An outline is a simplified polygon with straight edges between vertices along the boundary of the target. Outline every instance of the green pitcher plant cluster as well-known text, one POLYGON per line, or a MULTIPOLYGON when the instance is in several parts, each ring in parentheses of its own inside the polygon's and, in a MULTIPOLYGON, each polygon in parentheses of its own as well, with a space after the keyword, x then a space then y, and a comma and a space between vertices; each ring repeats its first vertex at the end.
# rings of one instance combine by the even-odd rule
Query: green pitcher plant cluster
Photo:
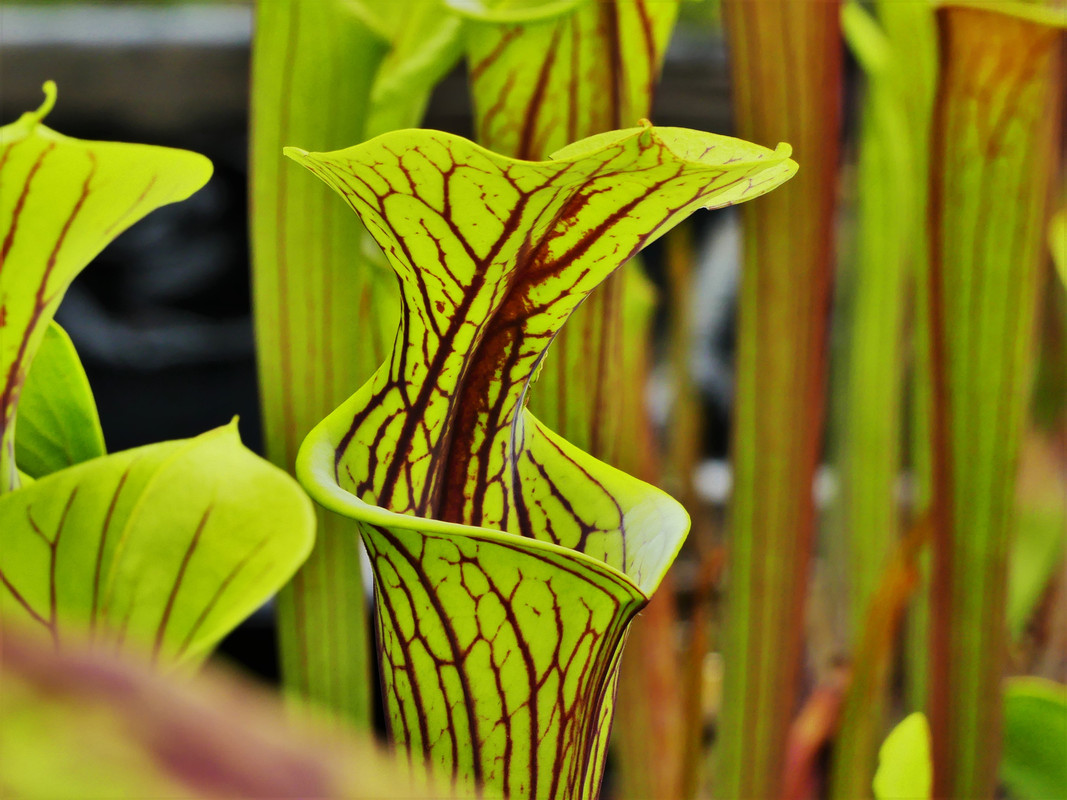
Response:
POLYGON ((285 151, 342 195, 385 252, 402 288, 401 325, 390 357, 364 386, 309 434, 298 457, 298 476, 315 500, 358 521, 375 572, 377 633, 382 676, 393 737, 458 784, 519 797, 591 798, 599 792, 619 658, 627 627, 659 583, 688 531, 687 513, 663 492, 595 460, 545 428, 524 406, 536 373, 555 334, 586 295, 631 256, 697 208, 718 207, 760 196, 789 178, 796 168, 785 145, 774 151, 729 138, 648 125, 582 139, 539 163, 507 159, 450 134, 402 130, 332 154, 285 151))
MULTIPOLYGON (((1067 601, 1063 434, 1067 404, 1048 391, 1067 364, 1067 209, 1061 209, 1065 13, 1050 3, 722 0, 735 138, 647 122, 673 27, 690 4, 668 0, 259 0, 253 38, 250 154, 252 286, 266 461, 242 446, 235 421, 199 436, 108 454, 92 389, 74 344, 53 318, 71 282, 111 240, 156 208, 188 198, 211 178, 211 162, 187 150, 66 138, 43 124, 57 96, 0 130, 0 782, 28 796, 69 794, 74 779, 107 794, 496 797, 594 800, 609 773, 612 800, 649 797, 889 798, 1066 796, 1067 687, 1039 676, 1062 678, 1061 632, 1067 601), (658 442, 646 406, 654 290, 638 254, 696 212, 756 200, 743 208, 727 537, 691 488, 698 427, 678 411, 658 442), (274 597, 282 681, 294 727, 226 681, 194 674, 225 635, 274 597), (465 58, 474 140, 419 129, 437 85, 465 58), (846 44, 861 66, 855 172, 842 120, 846 44), (392 755, 373 748, 375 655, 392 755), (699 520, 694 570, 668 573, 691 528, 699 520), (840 488, 816 499, 817 469, 829 460, 840 488), (63 720, 75 712, 100 735, 91 743, 63 720), (309 703, 329 727, 304 728, 309 703)), ((665 246, 668 293, 686 294, 694 227, 665 246)), ((683 375, 691 315, 665 302, 672 381, 683 375)))
POLYGON ((52 318, 71 281, 112 238, 157 207, 186 198, 209 179, 212 164, 199 154, 159 147, 78 140, 56 133, 41 122, 55 101, 55 86, 48 84, 46 103, 0 130, 0 408, 0 629, 13 625, 39 631, 60 648, 85 639, 103 648, 143 651, 163 668, 187 668, 203 660, 220 639, 285 584, 309 550, 314 532, 311 504, 295 481, 242 447, 234 423, 188 440, 165 442, 107 455, 92 395, 73 344, 52 318))

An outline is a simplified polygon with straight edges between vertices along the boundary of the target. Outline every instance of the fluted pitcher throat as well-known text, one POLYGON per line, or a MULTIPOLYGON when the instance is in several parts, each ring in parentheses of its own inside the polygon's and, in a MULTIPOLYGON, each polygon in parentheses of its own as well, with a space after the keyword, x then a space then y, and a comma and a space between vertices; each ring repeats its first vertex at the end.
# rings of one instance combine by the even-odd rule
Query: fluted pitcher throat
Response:
POLYGON ((504 158, 457 136, 431 131, 397 131, 348 149, 326 154, 286 150, 343 196, 384 251, 402 287, 401 325, 390 357, 360 390, 311 432, 298 457, 299 478, 319 503, 359 521, 375 574, 379 652, 393 737, 460 784, 511 797, 590 798, 599 791, 621 646, 629 622, 654 591, 684 540, 690 521, 680 505, 661 491, 595 460, 547 429, 525 409, 526 396, 553 337, 580 302, 616 268, 699 207, 718 207, 756 197, 788 179, 796 169, 786 145, 773 151, 726 137, 647 125, 581 140, 542 163, 504 158))

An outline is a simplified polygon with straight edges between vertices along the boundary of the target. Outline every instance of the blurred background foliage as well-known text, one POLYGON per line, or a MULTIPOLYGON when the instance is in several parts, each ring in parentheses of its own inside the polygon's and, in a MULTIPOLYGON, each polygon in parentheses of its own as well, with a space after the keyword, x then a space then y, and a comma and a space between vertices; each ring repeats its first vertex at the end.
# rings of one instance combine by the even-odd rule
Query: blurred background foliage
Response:
MULTIPOLYGON (((842 113, 830 162, 833 249, 820 266, 836 278, 832 302, 804 303, 805 324, 826 326, 827 369, 808 378, 827 390, 827 400, 810 399, 827 418, 811 441, 820 454, 809 476, 786 486, 755 485, 750 504, 758 509, 786 491, 811 503, 813 541, 791 558, 801 590, 781 598, 799 643, 792 688, 775 702, 752 699, 768 733, 768 762, 782 765, 774 796, 848 798, 870 793, 878 748, 895 722, 924 707, 930 642, 924 596, 932 523, 924 512, 933 499, 929 360, 926 186, 936 56, 933 14, 924 5, 913 20, 889 1, 850 7, 831 45, 843 55, 834 84, 815 79, 842 113)), ((38 103, 42 81, 56 79, 61 98, 48 124, 71 136, 165 144, 203 152, 215 162, 216 176, 186 203, 165 208, 119 238, 72 287, 58 316, 80 352, 94 389, 109 450, 193 435, 239 415, 243 441, 263 453, 250 289, 247 185, 249 66, 254 11, 248 2, 69 3, 40 0, 0 5, 0 117, 5 123, 38 103)), ((670 609, 648 613, 662 635, 648 638, 673 680, 624 696, 618 724, 648 736, 642 710, 672 708, 674 753, 639 767, 629 747, 625 767, 610 761, 604 797, 644 797, 654 784, 679 797, 707 796, 721 787, 722 708, 731 704, 729 638, 722 608, 731 608, 729 507, 737 485, 730 434, 739 410, 735 381, 744 233, 737 214, 722 210, 702 215, 648 252, 644 265, 655 295, 644 385, 637 388, 652 423, 649 476, 686 502, 695 523, 689 546, 672 572, 670 609)), ((1056 698, 1067 674, 1067 293, 1043 250, 1032 271, 1033 343, 1021 354, 1028 405, 1016 456, 999 474, 1018 511, 1006 568, 1004 653, 995 653, 997 674, 1049 678, 1056 698)), ((740 78, 718 0, 682 1, 650 114, 655 124, 756 136, 731 99, 740 78)), ((273 608, 267 606, 227 639, 220 656, 272 683, 279 681, 273 608)), ((433 88, 422 125, 472 137, 476 126, 463 62, 433 88)), ((802 397, 782 395, 781 427, 759 439, 760 454, 777 460, 782 436, 811 419, 802 397)), ((1029 175, 1058 209, 1067 198, 1061 168, 1064 139, 1057 133, 1043 173, 1029 175)), ((797 319, 788 317, 768 345, 781 360, 796 357, 797 319)), ((1024 712, 1008 712, 1008 731, 1029 729, 1029 741, 1059 734, 1058 721, 1034 734, 1024 712)), ((803 245, 785 240, 775 261, 787 280, 803 245)), ((752 592, 783 593, 784 571, 752 583, 752 592)), ((769 44, 749 55, 758 64, 782 66, 780 54, 769 44)), ((765 135, 792 141, 802 174, 813 163, 802 142, 771 132, 765 135)), ((753 78, 751 91, 768 92, 769 69, 753 78)), ((1063 116, 1062 98, 1047 109, 1057 124, 1063 116)), ((752 375, 767 375, 757 355, 752 375)))

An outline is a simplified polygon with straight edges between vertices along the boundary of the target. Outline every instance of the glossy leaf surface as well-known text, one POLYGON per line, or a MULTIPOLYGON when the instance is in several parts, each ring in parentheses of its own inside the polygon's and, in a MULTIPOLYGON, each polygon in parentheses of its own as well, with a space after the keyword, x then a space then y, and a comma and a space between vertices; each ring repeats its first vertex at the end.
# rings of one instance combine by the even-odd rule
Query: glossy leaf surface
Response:
POLYGON ((23 388, 19 404, 18 423, 16 431, 16 457, 19 470, 32 477, 38 478, 64 468, 105 454, 106 450, 95 402, 88 380, 72 342, 63 329, 53 322, 48 327, 23 388))
POLYGON ((0 128, 0 493, 18 487, 15 454, 16 408, 29 367, 59 303, 71 281, 104 246, 125 229, 157 207, 186 198, 204 184, 211 175, 211 163, 203 156, 190 152, 153 146, 77 140, 60 135, 40 123, 55 100, 55 86, 46 85, 48 98, 39 111, 26 113, 16 122, 0 128))
POLYGON ((661 492, 598 462, 550 432, 524 409, 526 394, 552 338, 584 296, 638 250, 697 208, 724 205, 758 196, 786 180, 796 170, 786 147, 774 152, 725 137, 651 126, 594 136, 563 149, 549 162, 524 162, 503 158, 450 134, 404 130, 337 153, 288 152, 339 192, 361 217, 399 277, 403 294, 402 323, 391 358, 363 388, 310 434, 297 461, 299 478, 320 502, 360 521, 377 579, 379 642, 393 735, 458 780, 528 797, 589 797, 599 786, 619 652, 626 625, 655 588, 683 540, 689 521, 680 506, 661 492))
POLYGON ((60 471, 0 497, 0 531, 4 532, 0 560, 0 615, 44 627, 57 645, 85 631, 108 647, 147 649, 155 660, 167 663, 198 663, 221 638, 281 587, 309 552, 314 532, 311 503, 292 479, 242 447, 234 424, 191 439, 152 445, 92 460, 60 471))

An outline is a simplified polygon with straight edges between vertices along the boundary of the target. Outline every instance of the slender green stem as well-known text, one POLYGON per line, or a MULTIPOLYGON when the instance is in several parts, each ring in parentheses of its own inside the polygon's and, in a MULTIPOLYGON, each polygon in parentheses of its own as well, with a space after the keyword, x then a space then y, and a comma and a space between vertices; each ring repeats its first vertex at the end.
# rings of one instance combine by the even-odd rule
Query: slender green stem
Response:
MULTIPOLYGON (((326 186, 309 179, 282 156, 282 147, 297 142, 328 150, 361 141, 375 71, 384 52, 384 43, 337 1, 270 0, 258 3, 253 62, 251 194, 252 216, 253 283, 258 357, 267 453, 272 462, 292 471, 300 440, 375 369, 380 359, 378 310, 389 306, 388 282, 379 282, 365 256, 365 236, 326 186)), ((285 686, 291 694, 313 700, 364 726, 370 725, 372 687, 357 528, 350 522, 320 509, 318 542, 307 563, 278 599, 278 626, 285 686)))
POLYGON ((790 141, 802 167, 796 181, 777 195, 743 209, 744 250, 733 440, 734 486, 727 614, 724 635, 724 703, 715 776, 716 793, 723 798, 773 798, 781 794, 786 735, 794 712, 814 524, 812 485, 823 425, 827 307, 832 269, 832 221, 837 161, 841 74, 838 3, 730 1, 724 4, 738 135, 757 141, 790 141))
POLYGON ((885 711, 893 648, 866 646, 872 614, 881 614, 886 599, 876 595, 900 535, 901 514, 897 489, 902 460, 903 368, 906 338, 907 297, 917 275, 925 275, 925 212, 928 133, 936 64, 936 30, 932 8, 920 3, 879 2, 879 25, 856 4, 844 7, 845 33, 867 76, 858 168, 857 252, 852 267, 842 280, 847 351, 844 365, 843 410, 838 442, 842 495, 839 524, 830 537, 831 554, 838 557, 833 572, 848 582, 842 597, 849 619, 848 646, 854 657, 877 658, 880 664, 856 663, 835 747, 831 796, 844 800, 870 796, 879 745, 885 734, 885 711))

